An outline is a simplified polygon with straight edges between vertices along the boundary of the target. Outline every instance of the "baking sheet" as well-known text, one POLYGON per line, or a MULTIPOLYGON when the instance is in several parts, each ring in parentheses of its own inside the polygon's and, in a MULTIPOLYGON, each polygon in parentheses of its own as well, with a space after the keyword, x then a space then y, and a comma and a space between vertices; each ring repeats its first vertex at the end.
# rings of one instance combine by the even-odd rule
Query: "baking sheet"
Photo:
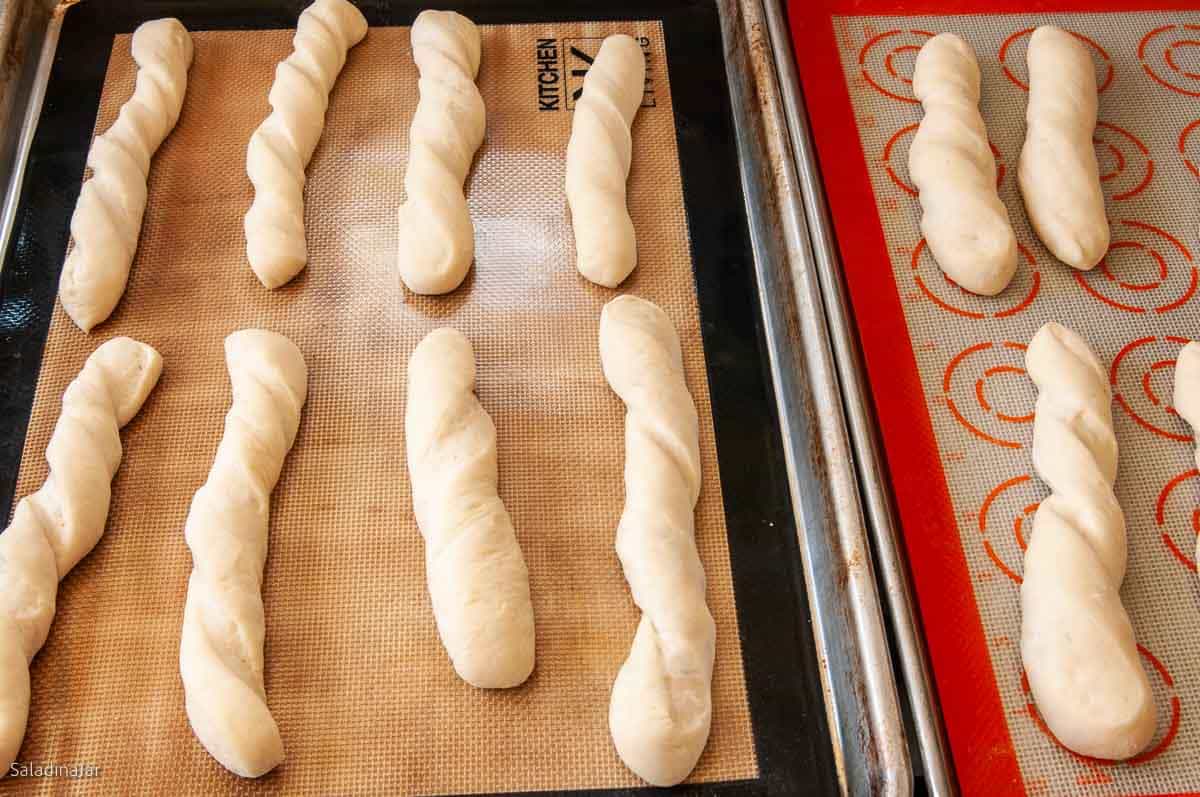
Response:
MULTIPOLYGON (((1200 636, 1188 620, 1200 600, 1193 559, 1197 495, 1192 433, 1170 408, 1173 358, 1183 340, 1200 335, 1200 307, 1197 303, 1196 96, 1200 96, 1196 13, 1089 14, 966 16, 833 16, 832 33, 873 197, 856 204, 831 193, 839 237, 905 527, 904 532, 956 764, 965 790, 995 793, 1160 794, 1196 791, 1200 719, 1191 707, 1200 677, 1200 636), (1116 487, 1129 527, 1130 567, 1123 591, 1159 705, 1159 731, 1147 753, 1122 764, 1084 759, 1060 748, 1044 729, 1022 677, 1018 645, 1021 556, 1037 502, 1047 494, 1028 461, 1035 390, 1023 371, 1023 349, 1035 330, 1047 320, 1058 320, 1082 333, 1110 369, 1121 464, 1116 487), (942 30, 958 33, 976 49, 983 76, 983 110, 999 168, 999 186, 1023 249, 1016 280, 995 300, 969 295, 946 281, 921 241, 918 203, 907 173, 907 150, 921 113, 911 91, 911 66, 921 43, 942 30), (1050 22, 1074 31, 1093 55, 1101 95, 1096 142, 1114 243, 1104 265, 1083 275, 1055 261, 1032 233, 1015 182, 1015 165, 1023 139, 1026 96, 1024 53, 1032 27, 1050 22), (879 250, 852 213, 868 203, 883 237, 879 250), (891 312, 898 312, 902 340, 892 334, 891 312)), ((816 130, 832 105, 822 95, 816 102, 816 130)))
MULTIPOLYGON (((243 166, 246 140, 263 117, 274 65, 290 51, 291 31, 193 32, 196 53, 181 121, 155 158, 141 245, 125 297, 111 319, 88 338, 55 308, 15 493, 26 494, 46 477, 42 457, 63 388, 98 342, 119 333, 157 346, 166 361, 162 383, 123 436, 125 451, 104 540, 61 586, 55 629, 33 665, 33 709, 21 760, 98 763, 104 789, 338 791, 424 794, 637 786, 616 758, 606 731, 609 689, 638 619, 611 545, 622 503, 623 407, 603 382, 595 340, 600 307, 613 294, 578 277, 561 185, 570 113, 538 111, 536 57, 538 38, 556 39, 569 72, 571 47, 592 54, 600 36, 619 31, 646 37, 653 98, 635 120, 636 155, 628 189, 642 264, 623 289, 661 304, 681 332, 687 378, 699 409, 704 486, 697 510, 697 538, 718 630, 712 734, 693 781, 737 781, 758 773, 742 664, 725 522, 661 26, 653 22, 484 26, 480 88, 488 107, 488 135, 467 185, 477 238, 476 264, 463 288, 442 299, 402 293, 393 266, 409 122, 418 95, 406 28, 375 28, 352 52, 331 97, 324 136, 310 166, 306 208, 310 265, 295 282, 272 294, 260 288, 245 262, 241 220, 252 194, 243 166), (220 342, 230 331, 258 325, 287 334, 304 351, 310 370, 309 396, 297 441, 275 492, 264 591, 267 619, 267 692, 289 759, 259 785, 238 781, 206 756, 187 726, 177 668, 179 626, 190 560, 181 532, 191 494, 205 479, 230 399, 220 342), (528 685, 509 692, 474 691, 456 678, 437 638, 424 585, 423 550, 413 516, 403 453, 403 382, 407 355, 426 332, 443 324, 465 330, 477 351, 479 397, 497 423, 502 497, 511 513, 529 567, 537 626, 538 666, 528 685)), ((124 34, 114 39, 96 129, 106 129, 131 91, 135 70, 124 34)))

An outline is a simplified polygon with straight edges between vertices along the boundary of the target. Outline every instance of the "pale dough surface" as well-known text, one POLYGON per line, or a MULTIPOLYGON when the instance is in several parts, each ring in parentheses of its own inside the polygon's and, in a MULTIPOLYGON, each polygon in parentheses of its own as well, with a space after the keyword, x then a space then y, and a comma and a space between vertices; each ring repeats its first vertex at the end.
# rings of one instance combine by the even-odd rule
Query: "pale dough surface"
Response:
MULTIPOLYGON (((1192 428, 1200 436, 1200 343, 1193 341, 1185 345, 1178 354, 1174 373, 1173 406, 1178 413, 1192 428)), ((1200 445, 1195 452, 1196 465, 1200 470, 1200 445)), ((1197 539, 1196 560, 1200 562, 1200 538, 1197 539)))
MULTIPOLYGON (((155 348, 121 336, 104 343, 90 355, 77 378, 69 384, 62 398, 62 409, 46 451, 50 474, 41 488, 18 503, 11 523, 0 536, 0 765, 0 776, 7 774, 20 749, 25 732, 30 701, 30 662, 45 642, 55 614, 58 583, 98 543, 104 531, 111 497, 111 481, 123 457, 119 431, 139 410, 161 375, 162 360, 155 348)), ((61 705, 54 710, 87 711, 90 707, 61 705)))
POLYGON ((1032 33, 1028 47, 1029 97, 1026 116, 1027 130, 1018 165, 1018 180, 1030 221, 1042 242, 1059 260, 1080 270, 1091 269, 1101 260, 1109 247, 1110 233, 1093 142, 1098 110, 1098 94, 1092 59, 1084 45, 1076 37, 1054 26, 1041 26, 1032 33))
POLYGON ((637 264, 637 250, 634 226, 626 205, 626 183, 631 166, 632 148, 631 126, 642 101, 645 88, 645 57, 640 45, 630 35, 618 34, 605 38, 583 81, 583 92, 575 106, 567 152, 566 175, 566 192, 576 244, 576 265, 581 274, 594 283, 614 288, 627 278, 637 264))
POLYGON ((715 647, 715 626, 705 601, 706 580, 694 540, 694 509, 701 487, 697 412, 685 381, 678 336, 667 315, 656 304, 631 296, 610 300, 601 313, 599 340, 602 368, 608 383, 626 405, 625 450, 625 506, 616 534, 616 549, 636 604, 643 611, 630 651, 613 684, 609 716, 611 734, 620 758, 636 774, 657 787, 680 783, 692 771, 707 742, 711 720, 711 684, 715 647))
POLYGON ((404 180, 407 199, 398 211, 399 231, 398 271, 405 285, 416 294, 445 294, 457 288, 466 276, 474 256, 474 230, 462 186, 484 137, 486 124, 485 104, 475 82, 481 59, 480 32, 471 20, 454 12, 427 10, 418 15, 411 30, 413 56, 420 74, 420 97, 410 130, 409 158, 404 180))
POLYGON ((1021 656, 1036 705, 1049 728, 1063 745, 1080 754, 1107 759, 1127 759, 1146 748, 1155 732, 1156 713, 1151 688, 1138 654, 1132 626, 1118 594, 1126 569, 1126 532, 1123 512, 1112 490, 1117 472, 1117 442, 1113 431, 1108 374, 1080 336, 1052 321, 1037 331, 1026 352, 1026 369, 1038 388, 1033 435, 1033 465, 1052 492, 1038 507, 1025 557, 1021 599, 1021 656))
POLYGON ((180 667, 188 719, 203 747, 227 769, 243 777, 258 777, 278 765, 285 756, 279 729, 268 708, 263 677, 265 622, 260 586, 267 555, 271 494, 298 430, 301 411, 307 394, 307 368, 301 352, 289 339, 272 331, 249 329, 233 333, 225 339, 225 355, 234 397, 207 481, 195 493, 183 532, 194 561, 185 603, 180 648, 180 667))
POLYGON ((74 247, 66 258, 61 275, 59 293, 64 310, 80 329, 87 332, 110 316, 125 290, 137 246, 147 199, 147 181, 152 157, 178 121, 187 87, 187 74, 193 57, 193 44, 189 33, 177 19, 165 18, 141 24, 134 33, 131 46, 133 57, 139 67, 133 95, 122 107, 116 122, 93 142, 86 159, 93 176, 81 188, 70 226, 74 247))
POLYGON ((263 286, 273 290, 294 278, 307 264, 304 218, 305 171, 323 131, 329 95, 346 61, 348 50, 364 39, 369 26, 360 11, 347 0, 317 0, 299 15, 292 54, 278 65, 268 99, 272 111, 251 137, 247 151, 246 169, 256 193, 244 221, 248 261, 263 286))
POLYGON ((1002 292, 1017 270, 1017 244, 1007 211, 998 195, 996 166, 986 128, 978 107, 980 96, 980 72, 973 51, 961 38, 945 32, 930 39, 921 49, 916 60, 913 79, 914 94, 922 103, 925 112, 909 151, 909 174, 918 190, 923 213, 920 226, 936 262, 948 276, 967 291, 990 296, 1002 292))
POLYGON ((444 327, 427 334, 409 357, 405 436, 414 510, 425 544, 426 578, 438 631, 456 672, 465 681, 479 688, 509 688, 523 683, 533 670, 535 655, 534 621, 527 568, 508 512, 497 493, 498 471, 495 425, 474 394, 476 368, 472 347, 463 334, 444 327))

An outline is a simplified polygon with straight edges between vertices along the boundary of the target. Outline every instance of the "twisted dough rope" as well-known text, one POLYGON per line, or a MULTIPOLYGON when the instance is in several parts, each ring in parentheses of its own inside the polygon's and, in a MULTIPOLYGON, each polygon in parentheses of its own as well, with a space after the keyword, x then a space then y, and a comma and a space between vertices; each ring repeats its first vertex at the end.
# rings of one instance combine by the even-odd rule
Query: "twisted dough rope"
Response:
POLYGON ((270 496, 297 433, 301 410, 306 397, 307 368, 300 352, 284 335, 252 328, 233 333, 224 342, 234 401, 225 419, 225 429, 206 483, 194 494, 184 535, 194 560, 185 606, 180 653, 180 670, 185 691, 187 716, 198 739, 216 760, 241 777, 259 777, 283 761, 284 751, 278 728, 267 707, 263 674, 264 615, 261 594, 262 575, 267 554, 270 496))
POLYGON ((576 242, 577 268, 590 281, 614 289, 632 272, 638 262, 634 227, 626 206, 626 183, 630 169, 632 149, 631 126, 642 100, 645 88, 645 57, 639 44, 632 37, 623 34, 606 37, 584 79, 582 93, 575 106, 571 136, 567 147, 566 190, 576 242))
POLYGON ((715 625, 705 603, 705 575, 695 546, 693 513, 701 485, 697 412, 685 383, 678 337, 665 313, 653 303, 624 295, 609 302, 602 310, 599 335, 602 367, 609 384, 626 404, 625 465, 626 504, 617 532, 616 548, 634 599, 643 612, 629 655, 614 681, 610 707, 610 728, 618 754, 632 771, 655 786, 679 784, 692 770, 706 745, 711 719, 711 679, 715 648, 715 625))
POLYGON ((1119 598, 1126 565, 1125 519, 1112 487, 1117 471, 1117 445, 1112 426, 1109 383, 1103 367, 1079 335, 1051 321, 1038 330, 1026 352, 1026 368, 1038 388, 1033 441, 1033 466, 1052 491, 1035 514, 1032 537, 1025 555, 1021 601, 1022 609, 1021 654, 1033 695, 1047 726, 1064 745, 1079 754, 1107 759, 1127 759, 1147 747, 1155 731, 1155 709, 1148 679, 1141 665, 1130 620, 1119 598))
POLYGON ((104 531, 111 495, 111 481, 123 456, 119 430, 134 417, 157 382, 163 365, 159 353, 148 345, 121 336, 104 343, 94 351, 62 397, 62 410, 45 453, 50 472, 42 488, 18 502, 11 525, 0 536, 0 679, 0 774, 6 773, 18 754, 25 732, 30 701, 29 663, 45 642, 55 613, 58 583, 96 545, 104 531))
POLYGON ((471 345, 460 332, 441 328, 424 337, 409 360, 407 406, 405 420, 407 455, 416 517, 426 544, 427 581, 439 634, 457 673, 467 682, 479 688, 508 688, 524 683, 533 669, 535 654, 534 620, 526 566, 508 514, 497 493, 498 472, 495 425, 474 394, 475 366, 471 345))
POLYGON ((459 287, 474 257, 474 231, 462 188, 475 153, 483 141, 485 130, 485 105, 474 81, 480 65, 481 43, 479 31, 471 20, 452 11, 421 11, 411 29, 413 56, 420 74, 420 97, 410 130, 409 159, 404 181, 407 199, 399 210, 399 273, 406 286, 417 294, 444 294, 459 287))
POLYGON ((974 55, 969 46, 954 34, 942 33, 927 41, 917 56, 913 80, 914 95, 923 103, 924 115, 909 151, 909 173, 919 192, 923 213, 920 226, 936 262, 949 277, 968 291, 989 296, 1001 293, 1011 280, 1017 267, 1017 244, 1006 209, 997 194, 996 167, 978 105, 980 97, 980 72, 974 55))
POLYGON ((1074 36, 1053 26, 1042 26, 1033 32, 1028 46, 1029 94, 1026 138, 1018 164, 1018 179, 1029 218, 1040 239, 1059 260, 1080 270, 1091 269, 1102 259, 1109 246, 1110 234, 1093 142, 1098 106, 1098 95, 1091 55, 1074 36))
POLYGON ((300 14, 293 42, 293 52, 278 67, 268 99, 273 111, 252 135, 247 152, 247 172, 256 194, 244 220, 248 259, 254 273, 265 287, 272 290, 290 281, 306 266, 307 258, 304 224, 305 169, 322 134, 329 94, 346 61, 348 50, 365 38, 368 27, 364 17, 348 0, 317 0, 300 14))
POLYGON ((133 34, 131 51, 138 68, 133 95, 122 107, 115 123, 93 141, 86 161, 93 177, 82 185, 70 226, 74 247, 67 257, 60 278, 60 299, 67 314, 85 333, 111 316, 125 289, 137 245, 147 199, 147 181, 152 157, 178 120, 187 86, 187 73, 193 58, 193 46, 189 33, 177 19, 167 18, 141 24, 133 34))
MULTIPOLYGON (((1193 341, 1185 345, 1178 354, 1174 376, 1173 405, 1177 412, 1196 432, 1200 432, 1200 343, 1193 341)), ((1195 453, 1196 466, 1200 470, 1200 446, 1195 453)), ((1197 539, 1196 561, 1200 561, 1200 538, 1197 539)))

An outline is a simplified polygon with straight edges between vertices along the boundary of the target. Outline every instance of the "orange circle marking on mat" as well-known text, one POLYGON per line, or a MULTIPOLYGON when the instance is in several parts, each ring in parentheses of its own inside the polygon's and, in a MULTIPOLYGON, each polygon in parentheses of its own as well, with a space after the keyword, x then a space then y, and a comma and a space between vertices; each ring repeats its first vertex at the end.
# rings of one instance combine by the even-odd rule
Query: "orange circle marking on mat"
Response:
POLYGON ((1108 150, 1112 155, 1116 163, 1114 169, 1099 176, 1102 182, 1112 181, 1122 176, 1125 172, 1127 167, 1135 158, 1146 163, 1141 170, 1141 176, 1137 183, 1126 189, 1112 194, 1111 198, 1115 201, 1124 201, 1136 196, 1146 189, 1151 182, 1155 173, 1155 162, 1150 156, 1150 150, 1141 139, 1122 127, 1099 120, 1096 127, 1098 134, 1094 142, 1108 150), (1124 147, 1131 143, 1140 157, 1131 151, 1127 157, 1124 147), (1107 134, 1115 134, 1120 145, 1109 139, 1107 134), (1100 131, 1104 131, 1105 135, 1099 135, 1100 131))
MULTIPOLYGON (((1197 563, 1194 557, 1183 551, 1175 541, 1166 525, 1166 504, 1171 495, 1179 485, 1189 480, 1200 476, 1200 471, 1193 468, 1177 475, 1168 481, 1158 495, 1155 508, 1155 523, 1161 530, 1160 539, 1171 555, 1190 571, 1197 572, 1197 563)), ((1195 507, 1191 514, 1191 531, 1200 537, 1200 507, 1195 507)), ((1186 499, 1195 502, 1194 494, 1186 499)), ((1194 543, 1190 550, 1195 551, 1194 543)))
POLYGON ((1180 68, 1176 62, 1174 52, 1177 48, 1200 46, 1200 40, 1194 37, 1178 38, 1163 44, 1160 51, 1158 40, 1162 34, 1172 31, 1200 31, 1200 25, 1187 24, 1183 25, 1170 24, 1155 28, 1147 32, 1139 42, 1138 55, 1143 70, 1154 82, 1170 90, 1187 96, 1200 97, 1200 74, 1188 72, 1180 68), (1177 81, 1187 81, 1192 85, 1179 85, 1177 81), (1157 66, 1161 59, 1163 69, 1157 66), (1155 50, 1149 47, 1153 43, 1155 50))
MULTIPOLYGON (((976 437, 1001 447, 1015 449, 1024 448, 1023 443, 992 434, 971 421, 958 405, 951 394, 952 381, 956 371, 966 360, 979 353, 996 348, 996 343, 989 341, 985 341, 965 348, 953 357, 947 366, 943 376, 943 397, 949 410, 956 421, 976 437)), ((1032 421, 1033 415, 1024 416, 1005 415, 994 410, 988 402, 984 393, 983 382, 993 376, 1009 373, 1024 373, 1024 369, 1018 366, 1002 364, 998 366, 991 366, 983 371, 983 376, 974 382, 974 394, 977 404, 982 412, 1009 423, 1023 424, 1032 421)), ((1000 347, 1021 351, 1025 351, 1025 345, 1011 341, 1003 341, 1000 347)))
MULTIPOLYGON (((1178 346, 1186 345, 1187 339, 1176 336, 1166 336, 1161 339, 1154 336, 1146 336, 1134 340, 1123 346, 1114 358, 1110 368, 1109 377, 1116 403, 1141 427, 1159 436, 1179 442, 1192 442, 1194 438, 1177 433, 1156 424, 1137 411, 1131 401, 1127 399, 1120 387, 1120 367, 1128 355, 1143 347, 1161 341, 1178 346)), ((1174 366, 1174 359, 1157 359, 1147 366, 1140 376, 1135 378, 1143 393, 1153 406, 1161 410, 1166 414, 1175 415, 1174 409, 1168 405, 1164 405, 1154 393, 1149 381, 1154 371, 1174 366)))
POLYGON ((1200 128, 1200 118, 1191 122, 1183 128, 1178 139, 1177 148, 1180 155, 1183 159, 1185 165, 1194 176, 1200 179, 1200 169, 1193 160, 1187 157, 1186 150, 1189 137, 1197 128, 1200 128))
POLYGON ((918 100, 914 97, 898 93, 883 85, 889 81, 884 75, 890 76, 890 80, 900 84, 897 89, 911 92, 911 77, 900 74, 895 68, 894 59, 898 54, 919 50, 919 46, 911 43, 897 44, 887 51, 878 62, 883 68, 883 74, 873 75, 876 62, 871 56, 873 50, 880 43, 906 33, 915 37, 933 38, 933 32, 916 29, 905 31, 901 29, 892 29, 878 34, 869 39, 859 51, 858 60, 861 76, 868 85, 884 96, 907 104, 919 104, 918 100))
POLYGON ((1177 238, 1159 227, 1131 219, 1124 219, 1117 222, 1131 237, 1115 238, 1098 267, 1091 272, 1074 271, 1073 278, 1086 293, 1106 304, 1122 311, 1137 314, 1153 311, 1158 314, 1170 312, 1184 305, 1194 297, 1200 284, 1200 278, 1191 251, 1177 238), (1123 250, 1140 251, 1153 260, 1157 268, 1157 280, 1143 282, 1119 279, 1112 271, 1109 262, 1110 254, 1123 250), (1187 284, 1178 288, 1176 293, 1166 296, 1158 305, 1150 305, 1149 293, 1167 289, 1166 284, 1170 271, 1166 254, 1175 249, 1187 264, 1187 284), (1122 290, 1136 295, 1121 298, 1122 290), (1136 240, 1137 237, 1147 238, 1143 233, 1150 233, 1147 241, 1136 240), (1104 281, 1087 275, 1099 273, 1104 281))
MULTIPOLYGON (((1021 576, 1000 557, 988 537, 989 513, 994 502, 1003 494, 1009 490, 1023 484, 1030 483, 1032 478, 1030 474, 1023 474, 1002 482, 990 491, 981 504, 978 514, 978 528, 981 535, 984 550, 989 559, 1000 572, 1015 584, 1019 585, 1023 582, 1021 576)), ((1025 506, 1014 518, 1012 525, 1013 535, 1019 549, 1024 552, 1027 544, 1022 529, 1023 521, 1035 512, 1041 502, 1035 502, 1025 506)))

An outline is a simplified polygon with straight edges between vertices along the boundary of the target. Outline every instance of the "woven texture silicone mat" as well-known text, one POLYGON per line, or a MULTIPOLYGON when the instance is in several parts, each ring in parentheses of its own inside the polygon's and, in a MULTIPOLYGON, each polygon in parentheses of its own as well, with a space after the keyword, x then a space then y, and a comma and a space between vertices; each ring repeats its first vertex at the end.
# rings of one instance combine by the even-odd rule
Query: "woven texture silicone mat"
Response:
MULTIPOLYGON (((1200 13, 897 17, 834 16, 833 29, 918 374, 957 528, 918 528, 906 523, 905 537, 920 535, 957 534, 982 629, 1005 726, 1028 793, 1143 794, 1200 790, 1200 627, 1194 621, 1200 602, 1195 559, 1200 479, 1194 469, 1192 432, 1170 407, 1174 358, 1183 341, 1200 336, 1200 300, 1197 296, 1197 184, 1200 135, 1196 97, 1200 92, 1200 13), (1083 759, 1059 747, 1042 724, 1023 681, 1019 649, 1019 590, 1022 556, 1034 510, 1047 491, 1031 468, 1030 449, 1035 389, 1023 370, 1024 347, 1039 326, 1053 319, 1081 332, 1110 371, 1121 463, 1116 490, 1128 520, 1129 569, 1122 592, 1157 699, 1159 727, 1150 750, 1124 765, 1083 759), (916 53, 929 36, 946 31, 957 33, 976 50, 983 77, 983 112, 999 169, 999 188, 1021 243, 1021 266, 1011 286, 994 300, 967 294, 944 278, 921 239, 918 200, 907 173, 908 148, 922 114, 909 79, 916 53), (1032 233, 1016 182, 1016 163, 1024 137, 1027 90, 1026 49, 1032 28, 1050 22, 1072 31, 1093 55, 1101 94, 1095 142, 1112 230, 1113 245, 1102 266, 1083 274, 1056 261, 1032 233)), ((944 673, 964 665, 967 643, 955 654, 933 659, 947 715, 987 712, 986 683, 951 691, 944 673)), ((954 558, 913 557, 912 562, 928 633, 951 637, 961 629, 934 628, 930 602, 972 598, 920 589, 954 558)), ((903 385, 902 376, 872 368, 873 389, 879 403, 903 385)), ((894 473, 909 453, 888 447, 894 473)), ((872 325, 855 307, 861 330, 872 325)), ((959 768, 987 763, 959 761, 959 768)))
MULTIPOLYGON (((124 300, 108 322, 86 337, 55 307, 16 493, 33 491, 47 475, 42 455, 58 411, 58 396, 97 344, 115 334, 129 335, 158 347, 166 365, 158 388, 122 436, 125 449, 104 539, 61 585, 55 627, 32 668, 33 708, 21 760, 97 763, 105 790, 192 793, 221 791, 443 793, 619 787, 641 783, 619 763, 608 736, 607 715, 610 683, 626 654, 638 618, 612 546, 623 499, 623 407, 602 378, 596 339, 600 307, 616 293, 589 284, 577 274, 562 185, 571 114, 538 112, 537 38, 552 37, 593 55, 601 37, 618 31, 646 37, 650 87, 636 122, 628 201, 638 233, 640 267, 621 289, 662 305, 680 332, 688 383, 699 409, 704 486, 696 512, 696 534, 718 631, 711 736, 692 781, 730 781, 758 775, 745 688, 708 389, 660 25, 640 22, 484 26, 479 86, 488 109, 488 134, 466 185, 476 232, 476 263, 462 289, 439 299, 403 293, 395 269, 395 210, 402 200, 408 128, 418 95, 407 28, 374 28, 350 56, 332 93, 323 137, 309 168, 305 210, 310 264, 300 277, 275 293, 261 289, 245 262, 242 218, 252 196, 244 168, 246 142, 265 114, 275 64, 290 52, 291 31, 193 32, 196 52, 181 120, 154 160, 139 251, 124 300), (257 784, 237 780, 208 757, 189 731, 178 673, 179 628, 191 560, 181 532, 192 493, 206 478, 230 398, 220 341, 230 332, 253 325, 287 334, 304 353, 310 370, 309 394, 297 439, 274 494, 265 582, 267 693, 288 752, 287 762, 257 784), (424 583, 423 545, 412 514, 402 435, 407 357, 424 333, 443 324, 465 331, 476 349, 479 397, 497 425, 502 497, 512 516, 529 569, 537 628, 537 668, 527 685, 510 691, 475 691, 456 678, 437 636, 424 583)), ((132 89, 135 70, 125 34, 115 39, 96 126, 105 130, 132 89)), ((19 785, 87 788, 87 782, 46 781, 19 785)))

